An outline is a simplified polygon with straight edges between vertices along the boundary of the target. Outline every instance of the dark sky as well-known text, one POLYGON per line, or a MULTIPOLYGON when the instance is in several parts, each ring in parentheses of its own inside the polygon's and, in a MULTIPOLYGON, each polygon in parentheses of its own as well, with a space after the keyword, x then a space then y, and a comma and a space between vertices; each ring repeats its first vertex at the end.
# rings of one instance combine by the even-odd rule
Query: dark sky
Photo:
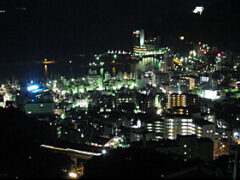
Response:
POLYGON ((110 1, 100 0, 0 0, 0 9, 5 9, 6 13, 0 14, 0 50, 1 54, 0 58, 0 62, 33 61, 38 60, 44 57, 51 57, 70 56, 76 54, 96 52, 104 52, 110 49, 117 49, 130 50, 132 46, 131 32, 137 28, 144 28, 147 35, 159 35, 163 40, 173 39, 182 34, 190 40, 200 39, 227 49, 231 47, 234 51, 238 49, 239 35, 240 29, 239 24, 240 12, 235 1, 227 0, 162 0, 135 1, 115 0, 110 1), (203 5, 207 8, 203 15, 199 16, 192 14, 192 10, 197 5, 203 5))

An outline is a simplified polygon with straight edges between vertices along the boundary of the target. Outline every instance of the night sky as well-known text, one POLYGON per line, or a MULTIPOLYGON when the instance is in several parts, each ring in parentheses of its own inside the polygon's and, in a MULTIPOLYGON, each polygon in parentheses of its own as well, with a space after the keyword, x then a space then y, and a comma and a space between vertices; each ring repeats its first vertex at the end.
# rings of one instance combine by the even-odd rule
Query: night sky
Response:
POLYGON ((183 35, 190 40, 202 40, 228 50, 230 48, 234 51, 238 51, 239 47, 239 37, 240 27, 239 23, 240 13, 236 1, 226 0, 169 0, 125 1, 85 0, 4 0, 0 0, 0 9, 5 9, 6 13, 0 14, 0 21, 1 25, 0 34, 0 50, 1 54, 0 58, 0 62, 36 61, 48 57, 66 57, 78 54, 89 53, 100 53, 112 49, 131 50, 132 46, 131 32, 135 29, 140 28, 144 28, 147 35, 158 35, 165 41, 177 38, 179 35, 183 35), (206 9, 201 16, 193 14, 192 11, 196 5, 204 5, 206 9))

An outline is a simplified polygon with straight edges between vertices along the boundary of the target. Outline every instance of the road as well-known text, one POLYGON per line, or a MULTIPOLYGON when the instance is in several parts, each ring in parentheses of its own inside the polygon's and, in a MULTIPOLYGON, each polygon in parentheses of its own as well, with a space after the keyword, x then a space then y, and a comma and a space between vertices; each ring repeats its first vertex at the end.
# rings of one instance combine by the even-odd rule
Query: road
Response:
POLYGON ((50 149, 61 152, 73 158, 78 158, 82 160, 88 160, 95 156, 101 156, 102 154, 103 153, 98 153, 86 151, 79 150, 67 148, 53 147, 55 146, 45 145, 43 144, 39 147, 50 149))

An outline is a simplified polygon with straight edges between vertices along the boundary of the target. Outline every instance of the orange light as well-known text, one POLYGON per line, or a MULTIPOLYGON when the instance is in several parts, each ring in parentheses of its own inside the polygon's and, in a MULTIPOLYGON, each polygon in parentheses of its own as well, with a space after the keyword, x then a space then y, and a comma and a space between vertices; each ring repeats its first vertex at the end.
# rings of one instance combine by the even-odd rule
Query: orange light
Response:
POLYGON ((43 64, 54 64, 56 62, 54 61, 43 61, 43 64))
POLYGON ((46 64, 44 66, 45 76, 47 76, 48 70, 48 68, 46 64))

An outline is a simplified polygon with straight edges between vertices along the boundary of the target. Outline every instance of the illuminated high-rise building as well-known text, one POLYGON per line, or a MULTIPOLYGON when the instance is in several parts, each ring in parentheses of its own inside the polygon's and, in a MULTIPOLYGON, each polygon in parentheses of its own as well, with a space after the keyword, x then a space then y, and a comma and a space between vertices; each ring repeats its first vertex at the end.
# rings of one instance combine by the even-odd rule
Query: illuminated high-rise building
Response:
POLYGON ((210 130, 212 131, 213 131, 214 125, 214 124, 204 120, 204 119, 194 119, 188 116, 169 116, 164 119, 164 138, 167 139, 177 139, 178 134, 179 135, 184 136, 196 135, 199 138, 204 137, 208 137, 208 138, 210 137, 206 136, 206 132, 210 130), (209 130, 205 130, 208 129, 210 129, 209 130))
POLYGON ((189 90, 194 90, 195 88, 195 78, 191 77, 187 77, 185 78, 189 80, 189 90))
POLYGON ((134 38, 134 46, 143 47, 144 45, 145 38, 144 31, 142 28, 141 30, 137 30, 133 32, 134 38))
POLYGON ((198 97, 197 95, 189 94, 180 94, 172 93, 174 94, 169 94, 168 97, 168 102, 166 104, 166 110, 167 110, 177 107, 185 107, 194 106, 198 105, 199 102, 198 97))
POLYGON ((41 87, 37 84, 30 84, 29 86, 28 84, 27 91, 28 91, 27 96, 25 102, 25 112, 30 116, 39 117, 46 117, 46 118, 52 115, 53 113, 53 99, 52 95, 49 90, 49 89, 41 87))
MULTIPOLYGON (((165 131, 164 129, 165 135, 165 139, 176 139, 178 134, 179 135, 185 136, 188 135, 196 135, 196 127, 194 123, 193 125, 193 120, 192 118, 184 117, 186 118, 179 117, 175 117, 173 118, 165 118, 164 121, 164 125, 165 131)), ((201 136, 201 133, 199 133, 198 136, 201 136)))
POLYGON ((187 96, 184 94, 177 94, 173 93, 175 94, 169 94, 168 97, 167 109, 169 109, 175 107, 186 107, 187 105, 187 96))
POLYGON ((157 120, 146 122, 146 128, 148 133, 151 133, 153 140, 157 140, 164 139, 164 121, 159 119, 157 120))
POLYGON ((141 30, 137 30, 133 32, 134 43, 133 52, 139 54, 140 52, 140 54, 147 51, 147 50, 144 45, 145 39, 144 31, 142 28, 141 30))

